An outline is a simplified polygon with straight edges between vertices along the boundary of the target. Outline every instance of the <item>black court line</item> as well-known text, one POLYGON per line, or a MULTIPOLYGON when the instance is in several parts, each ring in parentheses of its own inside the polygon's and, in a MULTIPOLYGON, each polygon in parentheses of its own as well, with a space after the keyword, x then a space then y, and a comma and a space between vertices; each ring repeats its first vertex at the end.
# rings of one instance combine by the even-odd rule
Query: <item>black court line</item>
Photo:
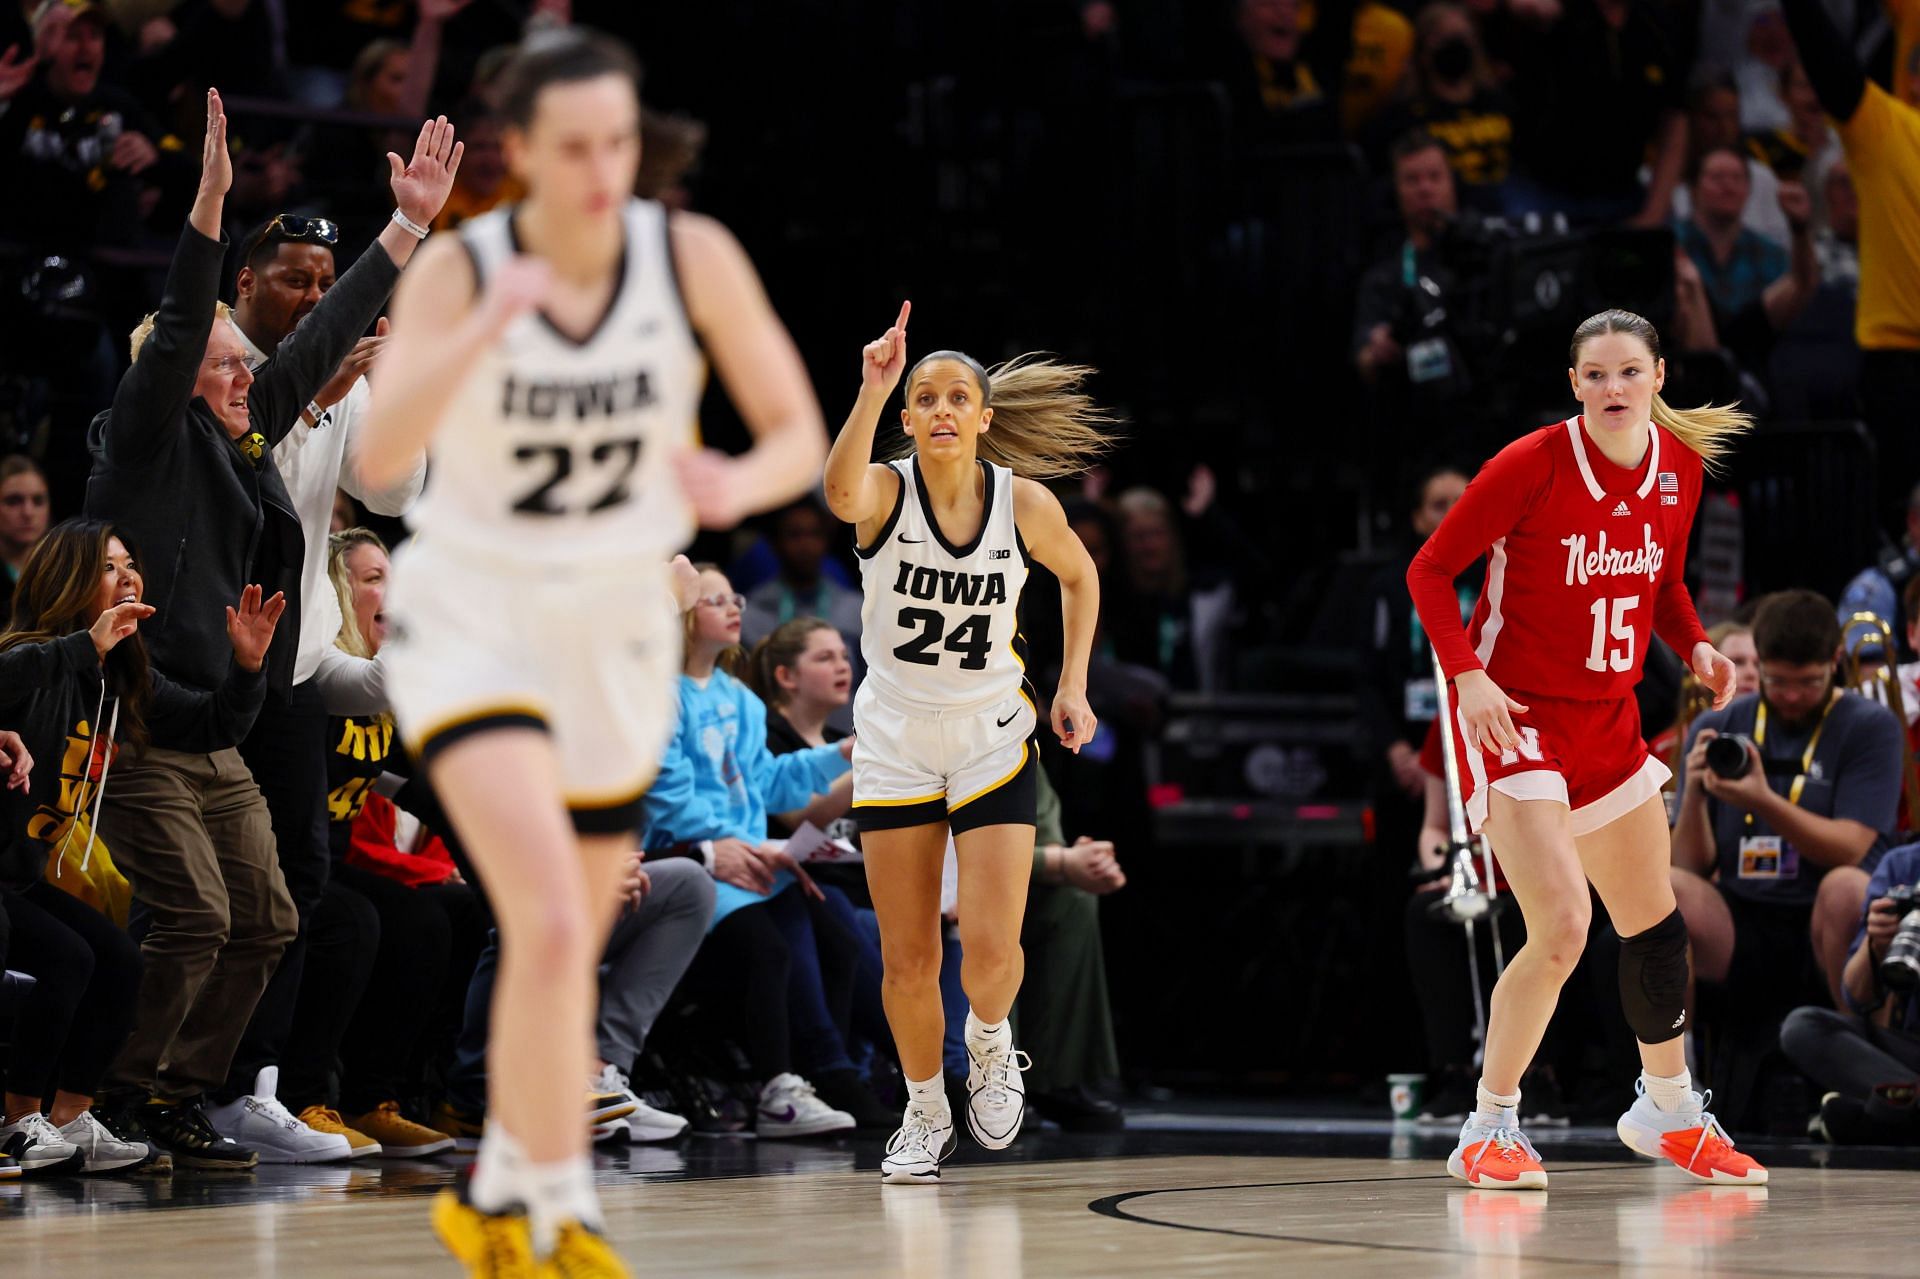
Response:
MULTIPOLYGON (((1253 1189, 1283 1189, 1324 1186, 1457 1180, 1446 1174, 1417 1174, 1400 1176, 1364 1177, 1205 1186, 1172 1187, 1129 1192, 1090 1201, 1088 1210, 1117 1220, 1157 1227, 1269 1241, 1426 1255, 1483 1256, 1485 1250, 1464 1246, 1408 1244, 1265 1232, 1160 1220, 1123 1211, 1122 1206, 1132 1200, 1161 1195, 1253 1189)), ((1625 1259, 1602 1260, 1545 1255, 1522 1251, 1517 1259, 1527 1263, 1617 1270, 1627 1263, 1625 1259)), ((1796 1279, 1835 1279, 1839 1276, 1852 1276, 1856 1271, 1811 1271, 1742 1264, 1739 1271, 1744 1274, 1792 1277, 1796 1279)), ((1619 1164, 1554 1169, 1552 1176, 1619 1170, 1619 1164)), ((1520 1192, 1488 1191, 1495 1194, 1520 1192)))

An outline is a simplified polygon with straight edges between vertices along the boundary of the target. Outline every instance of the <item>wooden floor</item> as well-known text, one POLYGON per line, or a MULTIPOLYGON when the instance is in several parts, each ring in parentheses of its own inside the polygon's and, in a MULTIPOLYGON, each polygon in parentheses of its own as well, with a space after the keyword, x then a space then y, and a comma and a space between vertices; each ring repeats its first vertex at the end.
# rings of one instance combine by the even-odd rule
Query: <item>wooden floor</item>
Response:
MULTIPOLYGON (((1413 1158, 1218 1153, 1140 1154, 1137 1142, 1094 1144, 1078 1157, 975 1158, 950 1168, 941 1187, 881 1187, 874 1171, 877 1148, 751 1149, 725 1174, 726 1159, 642 1149, 602 1161, 599 1178, 613 1240, 640 1276, 792 1279, 909 1276, 913 1279, 1053 1279, 1057 1276, 1470 1276, 1474 1279, 1626 1273, 1749 1276, 1920 1275, 1915 1209, 1920 1181, 1913 1169, 1778 1167, 1767 1189, 1703 1187, 1648 1164, 1549 1157, 1554 1189, 1547 1195, 1471 1191, 1449 1180, 1426 1149, 1413 1158)), ((347 1169, 277 1169, 248 1176, 26 1183, 0 1187, 0 1276, 278 1277, 456 1274, 425 1230, 426 1195, 448 1179, 445 1164, 391 1164, 347 1169)), ((1243 1148, 1267 1144, 1243 1134, 1231 1142, 1164 1139, 1143 1144, 1243 1148)), ((1338 1137, 1306 1145, 1354 1146, 1338 1137)))

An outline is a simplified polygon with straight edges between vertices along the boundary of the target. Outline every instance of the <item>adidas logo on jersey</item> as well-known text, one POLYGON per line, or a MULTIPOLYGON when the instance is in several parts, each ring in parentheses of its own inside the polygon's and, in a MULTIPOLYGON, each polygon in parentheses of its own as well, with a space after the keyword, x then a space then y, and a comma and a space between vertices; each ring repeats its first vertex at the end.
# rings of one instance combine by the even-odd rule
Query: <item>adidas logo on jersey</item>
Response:
POLYGON ((1631 516, 1631 510, 1628 504, 1623 500, 1621 500, 1611 514, 1616 517, 1631 516))

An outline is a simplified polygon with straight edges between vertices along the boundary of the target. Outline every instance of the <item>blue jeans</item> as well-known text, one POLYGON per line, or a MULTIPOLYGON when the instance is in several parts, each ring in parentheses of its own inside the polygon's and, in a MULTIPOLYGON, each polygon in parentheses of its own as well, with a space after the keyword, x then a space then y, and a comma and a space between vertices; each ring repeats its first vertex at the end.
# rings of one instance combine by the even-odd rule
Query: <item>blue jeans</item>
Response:
POLYGON ((820 904, 813 903, 797 885, 777 894, 756 909, 766 910, 789 947, 789 1017, 795 1070, 811 1079, 816 1073, 855 1069, 845 1045, 858 960, 858 945, 853 935, 820 904))

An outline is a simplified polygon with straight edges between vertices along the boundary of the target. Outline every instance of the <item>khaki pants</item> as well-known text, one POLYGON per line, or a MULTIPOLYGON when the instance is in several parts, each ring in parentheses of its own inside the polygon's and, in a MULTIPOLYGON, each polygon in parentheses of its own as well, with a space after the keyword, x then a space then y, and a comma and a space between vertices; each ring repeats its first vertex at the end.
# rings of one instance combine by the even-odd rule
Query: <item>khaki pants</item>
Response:
POLYGON ((142 946, 144 965, 133 1031, 108 1077, 111 1088, 143 1091, 168 1099, 191 1098, 221 1084, 258 999, 299 924, 281 873, 268 809, 237 749, 198 754, 149 747, 125 751, 109 775, 101 834, 152 922, 142 946))

